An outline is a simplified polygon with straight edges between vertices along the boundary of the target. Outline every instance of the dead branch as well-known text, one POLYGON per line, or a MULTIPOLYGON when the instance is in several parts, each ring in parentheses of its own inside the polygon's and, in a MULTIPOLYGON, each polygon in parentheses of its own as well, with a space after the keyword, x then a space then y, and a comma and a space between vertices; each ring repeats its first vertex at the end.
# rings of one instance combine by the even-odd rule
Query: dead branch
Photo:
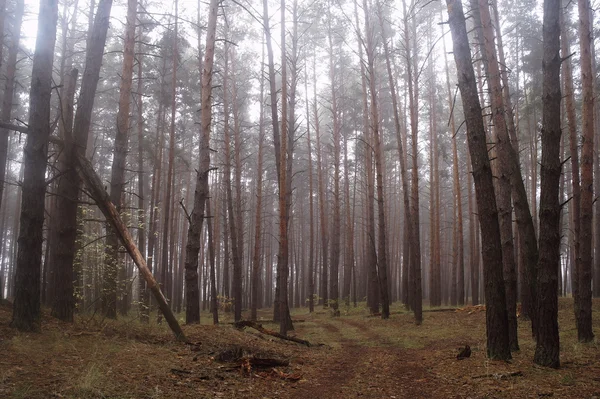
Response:
POLYGON ((253 328, 262 333, 268 335, 285 340, 294 342, 305 345, 308 347, 312 346, 308 341, 297 338, 296 337, 286 336, 274 331, 266 329, 260 324, 256 322, 247 320, 243 320, 238 322, 234 323, 234 326, 239 329, 243 329, 245 327, 249 327, 253 328))

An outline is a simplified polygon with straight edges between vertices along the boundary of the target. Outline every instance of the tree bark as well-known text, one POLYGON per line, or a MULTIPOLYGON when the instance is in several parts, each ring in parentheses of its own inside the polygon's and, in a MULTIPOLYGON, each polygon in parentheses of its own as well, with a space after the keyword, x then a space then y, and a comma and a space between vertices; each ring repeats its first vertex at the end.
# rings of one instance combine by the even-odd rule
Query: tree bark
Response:
MULTIPOLYGON (((121 211, 125 181, 125 168, 128 149, 130 110, 133 70, 137 0, 128 0, 127 7, 127 20, 125 30, 124 51, 119 100, 116 125, 116 132, 111 173, 110 196, 111 202, 117 207, 117 212, 121 211)), ((110 318, 117 318, 117 309, 118 287, 119 283, 117 278, 120 268, 124 267, 119 260, 119 243, 115 233, 108 230, 107 245, 104 274, 104 293, 102 299, 103 314, 110 318)))
POLYGON ((482 237, 486 303, 487 308, 486 313, 487 353, 489 358, 506 360, 511 358, 508 331, 508 322, 504 284, 502 273, 502 254, 500 232, 494 189, 483 120, 471 58, 462 4, 460 0, 446 0, 449 16, 449 23, 454 45, 454 56, 457 67, 459 88, 463 104, 467 128, 467 136, 476 190, 476 194, 482 237))
POLYGON ((338 108, 336 66, 334 62, 334 54, 331 21, 331 11, 332 4, 329 4, 328 11, 327 25, 328 29, 327 31, 329 59, 329 74, 331 89, 331 106, 333 125, 333 165, 334 169, 333 186, 333 213, 331 229, 330 262, 330 289, 329 304, 331 305, 334 315, 339 315, 339 289, 338 285, 339 277, 340 245, 340 239, 341 221, 340 210, 341 206, 340 199, 340 129, 339 113, 338 108))
MULTIPOLYGON (((263 178, 264 138, 265 134, 264 119, 264 74, 261 73, 259 102, 260 100, 259 121, 259 130, 258 157, 256 173, 257 174, 256 187, 257 191, 256 196, 257 197, 255 219, 254 243, 252 263, 251 306, 251 320, 256 321, 259 296, 260 270, 260 266, 262 237, 262 220, 263 196, 262 192, 263 188, 263 178)), ((264 45, 262 51, 262 61, 261 65, 264 65, 264 45)))
MULTIPOLYGON (((21 27, 24 11, 24 0, 19 0, 14 4, 16 5, 13 23, 13 28, 11 31, 11 38, 8 45, 8 54, 6 62, 6 68, 4 73, 5 85, 2 97, 2 108, 0 112, 0 121, 10 123, 13 106, 13 101, 15 86, 15 79, 21 27)), ((0 209, 2 209, 2 202, 5 185, 7 161, 9 132, 5 129, 0 129, 0 209)), ((5 0, 0 3, 0 9, 2 13, 2 25, 4 25, 5 0)), ((3 44, 7 41, 4 38, 3 44)))
POLYGON ((578 269, 578 285, 579 301, 576 320, 579 342, 591 342, 594 337, 592 325, 592 293, 591 289, 592 277, 592 237, 593 199, 594 117, 593 75, 591 61, 592 33, 590 23, 590 0, 578 0, 579 20, 579 37, 581 60, 582 108, 582 135, 580 205, 580 261, 578 269))
MULTIPOLYGON (((409 289, 412 295, 409 294, 410 300, 410 304, 415 316, 416 323, 421 325, 422 319, 421 256, 420 232, 418 170, 418 80, 414 76, 414 63, 416 63, 416 54, 411 54, 411 36, 415 29, 409 34, 409 15, 406 9, 406 1, 403 0, 404 20, 404 38, 405 42, 407 77, 409 101, 411 135, 412 143, 411 211, 412 231, 413 244, 410 250, 410 285, 409 289)), ((415 24, 414 17, 412 23, 415 24)), ((417 39, 413 37, 413 41, 417 39)))
POLYGON ((40 327, 40 284, 46 183, 45 179, 50 129, 50 106, 52 79, 52 68, 58 16, 58 0, 41 0, 39 10, 37 39, 33 60, 29 110, 29 133, 26 140, 23 159, 24 169, 20 222, 15 278, 15 293, 11 326, 23 331, 38 331, 40 327))
MULTIPOLYGON (((511 195, 511 175, 520 175, 516 153, 511 145, 505 115, 505 109, 501 83, 500 69, 497 58, 493 27, 488 3, 484 0, 478 0, 483 36, 483 47, 485 51, 484 59, 491 96, 492 117, 496 135, 496 150, 498 161, 497 199, 502 247, 503 272, 509 325, 509 337, 511 350, 515 351, 519 350, 517 331, 516 298, 517 290, 517 283, 515 255, 513 239, 511 195)), ((518 176, 518 181, 522 183, 522 179, 518 176)))
POLYGON ((65 81, 66 88, 63 92, 61 115, 59 127, 67 148, 59 154, 58 169, 64 173, 60 178, 57 191, 56 224, 56 238, 55 245, 51 252, 51 258, 48 262, 54 264, 53 288, 51 292, 55 295, 49 299, 52 306, 52 316, 67 322, 72 322, 75 305, 74 288, 73 289, 75 250, 77 231, 77 216, 73 219, 69 217, 73 209, 77 210, 78 205, 79 187, 73 182, 77 181, 76 171, 72 169, 72 158, 74 154, 73 149, 75 144, 73 140, 73 116, 74 98, 78 73, 77 69, 73 69, 65 81))
POLYGON ((207 28, 205 54, 202 72, 201 108, 200 167, 197 173, 196 186, 194 194, 194 206, 190 216, 186 249, 185 273, 186 309, 186 324, 200 323, 200 314, 198 274, 198 256, 200 248, 200 237, 205 216, 205 203, 209 195, 209 187, 208 183, 210 168, 210 136, 212 117, 211 109, 212 105, 212 79, 218 8, 219 4, 218 0, 211 0, 209 6, 209 15, 207 28))
POLYGON ((560 367, 559 350, 559 338, 557 318, 558 310, 557 286, 558 282, 558 270, 560 263, 560 235, 559 224, 561 207, 559 201, 559 183, 562 165, 560 159, 561 121, 560 103, 561 99, 560 82, 560 28, 559 24, 560 0, 544 0, 543 49, 543 83, 542 148, 541 181, 539 247, 539 258, 537 274, 537 284, 538 294, 536 311, 538 322, 534 363, 544 366, 556 368, 560 367))

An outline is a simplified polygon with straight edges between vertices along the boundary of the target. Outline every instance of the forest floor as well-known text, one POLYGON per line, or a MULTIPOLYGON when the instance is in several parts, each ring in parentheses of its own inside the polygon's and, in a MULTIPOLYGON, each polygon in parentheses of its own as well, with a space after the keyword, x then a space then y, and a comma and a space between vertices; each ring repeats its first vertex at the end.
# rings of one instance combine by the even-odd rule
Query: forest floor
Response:
MULTIPOLYGON (((530 332, 530 321, 519 320, 520 352, 514 353, 511 362, 489 361, 485 355, 485 313, 481 308, 467 307, 461 310, 425 311, 423 324, 416 327, 411 314, 394 304, 389 321, 369 316, 365 307, 341 309, 342 317, 332 317, 329 310, 319 309, 311 315, 304 309, 294 310, 295 330, 291 334, 311 342, 309 347, 267 336, 248 328, 242 332, 231 326, 231 314, 221 315, 222 325, 210 326, 211 317, 203 312, 203 325, 183 327, 193 345, 177 343, 165 325, 143 325, 134 318, 122 318, 116 321, 103 320, 98 316, 78 316, 74 324, 61 323, 44 314, 41 333, 31 334, 20 333, 8 327, 12 308, 7 304, 0 306, 0 398, 362 398, 600 398, 600 338, 590 344, 577 343, 571 299, 560 299, 559 319, 561 339, 561 369, 555 370, 534 366, 532 362, 534 347, 530 332), (263 369, 249 365, 254 358, 284 360, 288 365, 263 369), (455 358, 459 347, 470 344, 472 357, 460 361, 455 358)), ((594 300, 595 333, 600 335, 600 301, 594 300)), ((264 328, 277 330, 278 325, 262 320, 264 328)), ((271 311, 265 308, 260 315, 265 319, 270 317, 271 311)))

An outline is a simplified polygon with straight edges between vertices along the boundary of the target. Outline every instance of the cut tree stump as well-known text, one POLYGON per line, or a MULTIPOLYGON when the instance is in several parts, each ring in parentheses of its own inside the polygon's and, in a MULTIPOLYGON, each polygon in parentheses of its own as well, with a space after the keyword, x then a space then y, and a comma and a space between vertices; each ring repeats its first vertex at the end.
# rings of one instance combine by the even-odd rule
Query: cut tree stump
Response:
POLYGON ((304 340, 294 337, 283 335, 279 333, 265 328, 260 324, 253 321, 243 320, 238 322, 234 323, 234 326, 239 329, 243 329, 245 327, 249 327, 253 328, 262 333, 268 335, 281 339, 294 342, 305 345, 308 347, 312 346, 309 341, 304 340))

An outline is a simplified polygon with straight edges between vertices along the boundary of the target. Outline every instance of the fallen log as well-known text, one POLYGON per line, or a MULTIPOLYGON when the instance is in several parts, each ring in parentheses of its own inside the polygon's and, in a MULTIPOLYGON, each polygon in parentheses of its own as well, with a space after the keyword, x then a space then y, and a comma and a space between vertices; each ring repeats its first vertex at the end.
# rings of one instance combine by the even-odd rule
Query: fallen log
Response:
POLYGON ((266 329, 260 324, 256 322, 247 320, 243 320, 238 322, 234 323, 234 326, 239 329, 243 329, 245 327, 250 327, 264 334, 272 336, 277 338, 294 342, 305 345, 308 347, 312 346, 309 341, 304 340, 294 337, 283 335, 277 332, 270 330, 266 329))
POLYGON ((143 256, 137 247, 126 225, 121 218, 104 187, 99 177, 88 160, 82 156, 77 156, 77 170, 89 191, 89 195, 95 202, 104 215, 107 220, 113 227, 123 245, 138 268, 140 274, 145 280, 149 289, 154 296, 161 311, 177 340, 184 342, 188 342, 176 318, 170 308, 157 282, 152 273, 149 269, 143 256))
POLYGON ((505 379, 512 377, 523 376, 523 375, 522 371, 514 371, 516 372, 504 373, 492 373, 474 376, 471 377, 474 379, 486 378, 505 379))

